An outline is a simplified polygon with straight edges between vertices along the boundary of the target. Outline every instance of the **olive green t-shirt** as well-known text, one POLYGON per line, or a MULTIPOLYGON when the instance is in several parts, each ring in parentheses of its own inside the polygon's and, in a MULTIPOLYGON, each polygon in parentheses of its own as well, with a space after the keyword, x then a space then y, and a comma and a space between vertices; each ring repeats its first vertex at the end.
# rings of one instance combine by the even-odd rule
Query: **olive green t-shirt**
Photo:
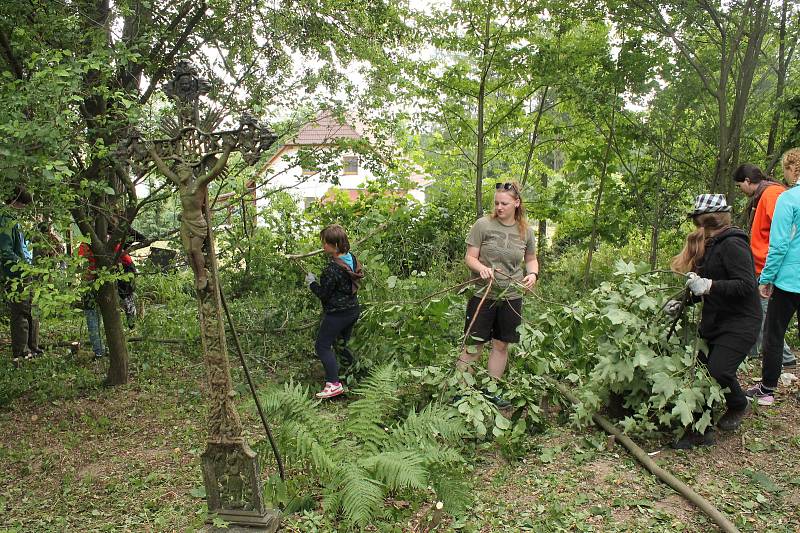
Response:
MULTIPOLYGON (((498 269, 518 282, 524 278, 524 256, 535 254, 535 241, 532 228, 527 227, 524 241, 520 236, 517 225, 505 226, 498 219, 485 216, 477 221, 472 227, 465 241, 467 245, 479 248, 479 260, 483 265, 498 269)), ((522 290, 505 276, 496 273, 489 298, 510 300, 522 297, 522 290)), ((482 295, 487 282, 481 281, 482 286, 475 295, 482 295)))

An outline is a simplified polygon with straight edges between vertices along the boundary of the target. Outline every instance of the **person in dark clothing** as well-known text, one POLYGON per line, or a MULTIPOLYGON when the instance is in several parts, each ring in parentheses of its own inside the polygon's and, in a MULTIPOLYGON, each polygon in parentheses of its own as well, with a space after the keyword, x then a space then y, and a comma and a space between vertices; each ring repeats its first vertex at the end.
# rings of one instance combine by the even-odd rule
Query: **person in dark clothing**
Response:
MULTIPOLYGON (((730 209, 723 194, 706 194, 696 197, 695 208, 690 214, 698 229, 688 236, 684 249, 672 260, 673 271, 688 273, 686 286, 693 296, 693 303, 703 301, 699 334, 708 344, 708 353, 699 355, 699 359, 707 366, 710 375, 724 388, 729 389, 725 394, 727 409, 716 425, 723 431, 732 431, 738 428, 751 406, 737 379, 736 371, 757 338, 761 323, 761 311, 753 261, 746 233, 731 225, 730 209)), ((697 435, 686 434, 686 440, 696 439, 697 435)))
MULTIPOLYGON (((38 345, 38 322, 33 316, 32 296, 29 291, 25 291, 21 272, 19 265, 32 263, 32 253, 19 225, 9 213, 0 213, 0 280, 7 299, 10 317, 12 357, 16 362, 20 359, 42 354, 43 350, 38 345)), ((32 195, 23 187, 18 185, 4 203, 13 210, 22 210, 32 202, 32 195)))
POLYGON ((360 314, 357 292, 361 280, 364 276, 362 266, 350 251, 350 245, 345 230, 340 225, 331 225, 322 230, 320 234, 323 250, 331 259, 321 274, 319 283, 314 274, 308 273, 305 280, 310 289, 321 301, 324 313, 319 329, 315 345, 315 350, 325 369, 326 381, 324 389, 315 395, 319 398, 332 398, 345 392, 339 379, 337 360, 332 348, 338 338, 342 338, 345 344, 344 353, 350 355, 346 345, 360 314))

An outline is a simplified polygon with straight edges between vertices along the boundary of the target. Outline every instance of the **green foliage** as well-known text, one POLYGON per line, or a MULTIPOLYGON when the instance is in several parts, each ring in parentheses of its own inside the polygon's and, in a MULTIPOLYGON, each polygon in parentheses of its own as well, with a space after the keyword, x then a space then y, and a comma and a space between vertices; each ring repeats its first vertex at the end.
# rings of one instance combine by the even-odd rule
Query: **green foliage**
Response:
POLYGON ((82 393, 96 389, 100 384, 95 374, 91 369, 61 357, 48 355, 48 356, 24 363, 20 368, 14 368, 9 357, 0 357, 0 407, 6 406, 18 398, 24 396, 35 402, 42 402, 74 398, 82 393))
POLYGON ((353 351, 359 355, 359 368, 367 369, 372 366, 394 361, 406 365, 419 366, 450 358, 453 348, 457 345, 463 329, 463 309, 465 297, 448 293, 430 299, 418 301, 411 298, 433 292, 441 285, 436 280, 421 273, 406 279, 400 279, 394 276, 381 277, 369 266, 375 264, 375 256, 367 255, 365 264, 371 278, 362 298, 364 310, 357 326, 357 334, 353 340, 353 351))
POLYGON ((278 437, 283 447, 296 462, 295 466, 309 468, 319 476, 326 514, 341 514, 346 524, 362 528, 384 513, 384 500, 390 494, 420 497, 434 497, 443 501, 451 513, 464 507, 464 489, 441 492, 440 478, 447 477, 451 485, 461 478, 463 459, 455 446, 465 434, 464 426, 452 408, 431 404, 419 412, 412 410, 406 414, 400 411, 399 393, 404 384, 401 373, 391 364, 377 369, 353 392, 360 398, 352 404, 345 423, 338 423, 317 410, 318 402, 311 401, 307 389, 295 383, 289 383, 263 394, 264 409, 279 422, 278 437), (429 486, 433 487, 433 494, 427 494, 429 486))
MULTIPOLYGON (((473 373, 459 370, 452 367, 429 366, 422 368, 406 370, 412 381, 418 384, 419 390, 413 392, 422 399, 432 398, 434 402, 452 404, 462 418, 472 437, 480 441, 492 439, 502 441, 505 451, 520 445, 531 431, 542 424, 539 404, 546 390, 545 384, 539 377, 521 373, 512 367, 502 381, 489 376, 483 368, 473 367, 473 373), (501 412, 493 401, 492 397, 501 397, 510 404, 501 412)), ((458 355, 451 352, 451 361, 455 361, 458 355)))
POLYGON ((702 432, 712 423, 712 409, 724 400, 719 386, 697 359, 697 353, 702 347, 691 321, 682 321, 677 328, 677 333, 667 342, 667 333, 671 321, 662 311, 665 295, 675 291, 675 287, 663 281, 662 275, 648 272, 648 267, 619 261, 613 280, 601 283, 599 287, 569 306, 557 307, 543 312, 532 322, 524 326, 520 347, 531 371, 558 373, 577 386, 582 403, 575 411, 575 421, 588 424, 592 414, 606 407, 613 396, 621 397, 625 415, 621 422, 625 432, 650 433, 665 429, 681 434, 689 426, 702 432))
POLYGON ((347 228, 352 245, 360 236, 373 235, 360 248, 365 248, 374 254, 380 254, 392 275, 406 277, 415 271, 419 272, 440 268, 463 256, 463 238, 472 222, 467 203, 456 204, 446 201, 422 205, 406 194, 399 183, 375 182, 368 184, 366 192, 353 201, 345 194, 334 195, 330 201, 312 204, 304 216, 319 228, 335 223, 347 228), (372 234, 373 230, 381 225, 384 229, 378 233, 372 234))

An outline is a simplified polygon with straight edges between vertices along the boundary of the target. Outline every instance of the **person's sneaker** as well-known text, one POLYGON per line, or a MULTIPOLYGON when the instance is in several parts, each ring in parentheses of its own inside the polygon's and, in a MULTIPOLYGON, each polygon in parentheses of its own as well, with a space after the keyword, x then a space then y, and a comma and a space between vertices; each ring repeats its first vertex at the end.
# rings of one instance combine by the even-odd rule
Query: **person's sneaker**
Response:
POLYGON ((492 395, 489 399, 495 406, 501 409, 507 408, 511 406, 511 403, 507 400, 498 395, 492 395))
POLYGON ((783 363, 783 368, 796 368, 797 366, 797 361, 796 359, 791 361, 783 363))
POLYGON ((105 353, 103 352, 95 352, 94 354, 94 358, 96 359, 100 359, 105 357, 105 353))
POLYGON ((41 348, 37 348, 39 347, 36 348, 31 350, 31 353, 36 357, 38 357, 44 355, 45 351, 41 348))
POLYGON ((674 449, 683 450, 693 449, 698 446, 707 446, 714 445, 716 441, 716 435, 712 428, 708 428, 704 434, 701 434, 694 430, 689 430, 678 440, 672 443, 671 447, 674 449))
POLYGON ((746 396, 755 400, 759 405, 764 406, 771 406, 774 402, 774 391, 770 391, 763 389, 762 384, 760 383, 745 391, 746 396))
POLYGON ((335 397, 340 395, 344 393, 344 389, 340 382, 334 383, 326 382, 325 386, 322 391, 316 393, 316 397, 322 399, 327 399, 335 397))
POLYGON ((735 410, 728 409, 719 420, 717 424, 720 430, 727 431, 734 431, 741 425, 743 418, 752 412, 752 407, 748 402, 744 408, 735 410))

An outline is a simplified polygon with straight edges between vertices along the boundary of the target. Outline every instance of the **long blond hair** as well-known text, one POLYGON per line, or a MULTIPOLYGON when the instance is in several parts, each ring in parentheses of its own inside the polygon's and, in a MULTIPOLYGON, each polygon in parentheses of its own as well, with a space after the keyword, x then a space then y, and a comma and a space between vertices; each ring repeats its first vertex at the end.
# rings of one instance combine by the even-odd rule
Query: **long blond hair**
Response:
POLYGON ((706 246, 708 239, 731 225, 731 212, 715 212, 713 213, 706 213, 695 216, 693 220, 697 228, 687 236, 685 245, 679 254, 673 257, 670 264, 672 270, 681 273, 685 273, 696 270, 704 255, 706 246))
MULTIPOLYGON (((518 229, 519 235, 522 240, 526 240, 526 235, 529 225, 525 213, 524 203, 520 195, 521 185, 516 181, 503 183, 503 185, 510 185, 510 187, 497 188, 495 194, 499 192, 510 194, 514 199, 519 200, 519 204, 515 209, 514 218, 518 229)), ((494 209, 489 217, 497 219, 497 215, 494 209)))

